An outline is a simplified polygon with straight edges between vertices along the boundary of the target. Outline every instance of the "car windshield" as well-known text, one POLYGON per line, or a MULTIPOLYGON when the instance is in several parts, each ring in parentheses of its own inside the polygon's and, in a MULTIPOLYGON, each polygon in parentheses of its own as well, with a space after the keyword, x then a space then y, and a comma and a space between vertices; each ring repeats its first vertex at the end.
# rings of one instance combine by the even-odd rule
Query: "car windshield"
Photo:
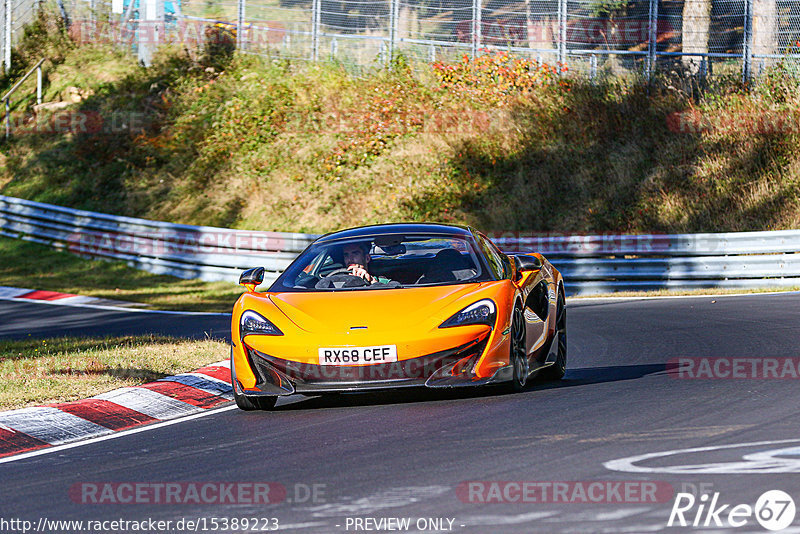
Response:
POLYGON ((314 244, 302 253, 268 290, 275 292, 308 291, 371 290, 429 286, 483 281, 488 280, 490 275, 483 267, 470 240, 455 236, 417 235, 378 235, 314 244), (360 275, 353 274, 358 268, 367 272, 360 275))

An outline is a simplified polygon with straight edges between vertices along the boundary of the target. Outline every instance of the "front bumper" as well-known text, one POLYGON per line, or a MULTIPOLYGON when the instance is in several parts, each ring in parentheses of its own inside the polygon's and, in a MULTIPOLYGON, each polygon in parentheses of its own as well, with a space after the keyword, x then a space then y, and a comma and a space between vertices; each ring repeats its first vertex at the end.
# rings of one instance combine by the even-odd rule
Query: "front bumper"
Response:
POLYGON ((473 370, 486 348, 489 335, 483 335, 463 345, 435 353, 396 362, 357 366, 341 366, 306 364, 282 359, 256 350, 244 345, 247 362, 256 377, 255 388, 243 390, 244 394, 267 395, 289 395, 295 393, 306 393, 310 394, 326 392, 355 391, 420 386, 439 388, 482 385, 506 379, 502 368, 490 378, 477 378, 473 370))

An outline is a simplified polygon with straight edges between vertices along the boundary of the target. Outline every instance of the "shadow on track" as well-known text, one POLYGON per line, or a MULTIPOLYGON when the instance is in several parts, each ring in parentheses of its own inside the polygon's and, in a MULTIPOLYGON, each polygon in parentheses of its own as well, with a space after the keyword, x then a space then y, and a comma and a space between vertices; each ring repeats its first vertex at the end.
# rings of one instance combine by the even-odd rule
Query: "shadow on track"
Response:
MULTIPOLYGON (((485 398, 494 398, 513 395, 503 384, 485 387, 468 387, 436 390, 419 387, 381 391, 334 393, 311 397, 296 396, 299 400, 294 400, 287 404, 277 406, 274 411, 312 410, 326 408, 376 406, 398 404, 448 401, 485 398)), ((573 369, 569 369, 563 380, 546 382, 534 380, 525 392, 532 393, 542 390, 573 387, 635 379, 667 371, 666 364, 650 364, 646 365, 628 365, 573 369)))

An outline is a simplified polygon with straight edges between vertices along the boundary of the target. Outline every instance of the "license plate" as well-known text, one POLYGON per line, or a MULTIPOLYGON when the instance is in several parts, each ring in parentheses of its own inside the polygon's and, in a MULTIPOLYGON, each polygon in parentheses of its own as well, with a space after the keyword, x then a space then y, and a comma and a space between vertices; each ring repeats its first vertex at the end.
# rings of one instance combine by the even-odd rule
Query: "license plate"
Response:
POLYGON ((397 362, 397 354, 396 345, 387 345, 383 346, 355 347, 333 348, 319 348, 319 365, 336 365, 340 366, 365 365, 377 364, 391 362, 397 362))

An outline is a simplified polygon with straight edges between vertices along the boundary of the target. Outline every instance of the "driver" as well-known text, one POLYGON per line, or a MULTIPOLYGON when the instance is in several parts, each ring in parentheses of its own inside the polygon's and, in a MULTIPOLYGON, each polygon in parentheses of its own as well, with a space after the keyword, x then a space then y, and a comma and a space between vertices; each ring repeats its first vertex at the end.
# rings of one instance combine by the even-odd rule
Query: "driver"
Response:
POLYGON ((369 264, 371 260, 369 253, 370 245, 365 242, 357 242, 344 245, 343 250, 343 261, 347 269, 352 275, 360 277, 371 284, 378 283, 390 283, 389 279, 375 276, 369 273, 369 264))

